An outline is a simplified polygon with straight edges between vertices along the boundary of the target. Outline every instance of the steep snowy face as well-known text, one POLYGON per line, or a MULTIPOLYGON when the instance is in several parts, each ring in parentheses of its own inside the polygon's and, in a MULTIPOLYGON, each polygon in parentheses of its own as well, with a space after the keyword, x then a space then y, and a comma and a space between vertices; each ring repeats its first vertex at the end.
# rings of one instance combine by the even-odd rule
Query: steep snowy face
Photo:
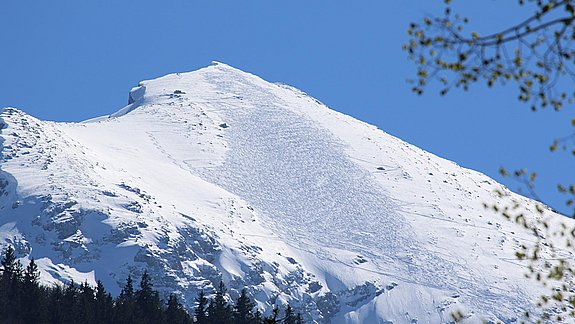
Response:
POLYGON ((40 263, 43 281, 102 281, 117 292, 129 273, 137 277, 147 268, 157 289, 179 292, 190 307, 199 289, 209 290, 224 279, 234 299, 245 285, 263 310, 289 301, 311 321, 360 323, 380 321, 434 323, 446 321, 454 310, 464 310, 475 321, 494 319, 509 321, 531 308, 540 291, 536 285, 523 279, 525 267, 514 259, 516 247, 533 242, 529 233, 483 207, 483 203, 509 204, 511 198, 522 200, 527 215, 536 216, 534 203, 512 194, 488 177, 427 153, 362 122, 332 110, 297 89, 281 84, 272 84, 250 74, 219 63, 195 72, 174 74, 141 83, 130 92, 128 105, 114 114, 77 124, 42 122, 15 109, 5 109, 1 116, 2 162, 0 172, 0 243, 13 245, 23 260, 33 257, 40 263), (509 194, 501 199, 493 193, 496 189, 509 194))

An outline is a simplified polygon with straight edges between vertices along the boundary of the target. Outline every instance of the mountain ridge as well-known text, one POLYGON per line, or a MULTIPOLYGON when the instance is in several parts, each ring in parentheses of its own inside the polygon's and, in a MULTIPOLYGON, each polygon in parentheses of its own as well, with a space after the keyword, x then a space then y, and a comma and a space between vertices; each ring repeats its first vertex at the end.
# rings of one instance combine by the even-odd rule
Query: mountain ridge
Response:
POLYGON ((113 114, 79 123, 42 122, 16 109, 5 109, 2 114, 2 147, 0 215, 0 241, 15 245, 20 257, 38 259, 44 281, 102 279, 109 286, 119 287, 129 273, 138 274, 147 268, 160 289, 177 291, 190 306, 198 289, 213 289, 222 278, 234 296, 242 286, 247 286, 261 308, 269 311, 272 304, 296 301, 309 320, 340 322, 390 321, 394 322, 444 322, 455 309, 467 310, 473 319, 488 318, 510 321, 520 316, 525 308, 531 309, 540 289, 523 280, 524 265, 513 261, 515 248, 531 240, 529 233, 482 206, 487 201, 509 202, 511 198, 498 198, 493 191, 497 189, 523 202, 527 213, 536 217, 535 203, 514 194, 485 175, 461 167, 410 145, 368 124, 332 110, 305 93, 290 86, 271 83, 221 63, 194 72, 173 74, 142 82, 130 92, 128 105, 113 114))

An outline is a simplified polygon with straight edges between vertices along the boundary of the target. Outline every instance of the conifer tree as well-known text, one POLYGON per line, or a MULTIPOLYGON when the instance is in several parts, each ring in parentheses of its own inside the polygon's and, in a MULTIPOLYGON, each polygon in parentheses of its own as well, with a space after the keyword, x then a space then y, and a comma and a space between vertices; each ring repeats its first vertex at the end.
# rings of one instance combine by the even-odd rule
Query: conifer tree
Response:
POLYGON ((233 314, 232 307, 228 303, 225 298, 226 290, 224 283, 221 281, 217 290, 215 296, 211 301, 209 306, 207 310, 210 323, 220 323, 222 324, 233 323, 233 314))
POLYGON ((39 271, 34 259, 32 258, 29 263, 24 272, 24 283, 31 286, 35 286, 38 285, 38 282, 40 275, 39 271))
POLYGON ((153 290, 153 286, 151 282, 149 274, 146 269, 143 275, 140 282, 140 289, 136 293, 136 299, 138 314, 138 318, 141 323, 159 323, 161 320, 161 303, 158 292, 153 290))
POLYGON ((106 292, 105 288, 99 279, 97 282, 95 293, 95 299, 96 311, 95 318, 97 323, 104 323, 112 318, 113 312, 113 299, 110 293, 106 292))
POLYGON ((63 305, 64 295, 64 288, 60 285, 56 285, 48 290, 46 298, 48 299, 47 304, 47 308, 50 310, 47 314, 47 321, 50 323, 64 323, 64 309, 63 305))
POLYGON ((295 323, 298 324, 302 324, 304 323, 303 319, 302 314, 298 312, 296 316, 296 320, 295 323))
POLYGON ((285 324, 296 324, 297 317, 292 308, 291 305, 288 304, 287 308, 285 310, 283 322, 285 324))
POLYGON ((135 321, 136 311, 136 306, 135 295, 133 287, 133 281, 130 275, 128 275, 126 282, 121 292, 116 301, 115 313, 114 318, 114 323, 122 324, 125 323, 132 323, 135 321))
MULTIPOLYGON (((115 300, 106 290, 100 280, 94 288, 85 282, 78 286, 72 281, 65 286, 59 285, 48 287, 40 285, 38 268, 34 260, 30 261, 24 272, 12 249, 8 250, 2 261, 3 267, 0 272, 0 310, 0 323, 40 323, 69 324, 78 323, 89 324, 110 323, 133 324, 159 323, 174 324, 202 324, 211 323, 226 324, 279 323, 278 317, 279 311, 275 306, 271 316, 263 320, 260 310, 253 311, 255 304, 249 297, 246 289, 242 290, 235 306, 229 304, 226 298, 226 287, 221 281, 214 297, 209 301, 202 290, 196 299, 197 305, 195 312, 197 318, 195 322, 173 293, 165 304, 160 300, 158 291, 154 290, 149 275, 145 272, 140 283, 140 289, 134 291, 132 279, 129 275, 119 296, 115 300)), ((288 306, 284 321, 293 317, 293 309, 288 306)), ((299 313, 294 323, 302 323, 299 313)))
POLYGON ((40 322, 44 308, 42 296, 41 297, 42 292, 39 285, 39 278, 40 274, 37 266, 33 258, 32 258, 24 271, 22 289, 22 306, 26 308, 26 311, 21 314, 25 323, 36 323, 40 322))
POLYGON ((2 287, 5 294, 3 297, 5 298, 6 304, 5 304, 9 311, 14 311, 16 304, 20 302, 19 298, 21 297, 20 291, 22 280, 23 271, 22 269, 22 265, 19 260, 17 260, 13 249, 10 245, 6 251, 6 253, 1 263, 2 267, 2 271, 0 279, 0 286, 2 287))
POLYGON ((278 307, 274 305, 274 307, 270 316, 264 318, 263 324, 274 324, 278 323, 279 308, 278 307))
POLYGON ((255 306, 255 304, 250 298, 247 294, 247 289, 242 289, 241 293, 236 302, 234 309, 234 323, 239 324, 248 324, 254 322, 254 316, 252 311, 255 306))
POLYGON ((93 288, 86 282, 80 285, 78 292, 78 320, 82 322, 87 324, 92 323, 96 324, 96 318, 95 316, 96 312, 95 293, 93 288))
POLYGON ((256 309, 256 310, 254 314, 254 323, 257 324, 263 323, 264 319, 263 320, 262 314, 259 309, 256 309))
POLYGON ((131 275, 128 275, 126 282, 126 283, 122 289, 122 290, 119 297, 120 301, 127 300, 133 300, 134 298, 133 279, 132 281, 131 275))
POLYGON ((79 299, 79 290, 73 280, 69 284, 65 286, 62 297, 60 306, 62 310, 61 312, 62 316, 62 322, 67 323, 76 323, 80 322, 80 315, 81 315, 79 299))
POLYGON ((208 323, 207 312, 207 308, 209 301, 206 297, 204 291, 202 290, 198 293, 198 297, 195 298, 195 302, 197 303, 194 313, 196 321, 197 324, 203 324, 208 323))
POLYGON ((170 294, 167 304, 167 307, 165 311, 165 322, 172 324, 184 324, 193 323, 191 318, 184 308, 179 302, 177 296, 174 294, 170 294))
POLYGON ((20 285, 21 267, 15 256, 14 249, 9 245, 0 264, 2 265, 2 271, 0 274, 0 318, 7 322, 13 322, 17 321, 17 312, 19 311, 18 307, 20 304, 19 296, 20 297, 19 291, 20 285))
POLYGON ((16 258, 12 246, 8 246, 6 250, 5 254, 1 262, 2 268, 2 278, 8 278, 14 273, 16 262, 16 258))

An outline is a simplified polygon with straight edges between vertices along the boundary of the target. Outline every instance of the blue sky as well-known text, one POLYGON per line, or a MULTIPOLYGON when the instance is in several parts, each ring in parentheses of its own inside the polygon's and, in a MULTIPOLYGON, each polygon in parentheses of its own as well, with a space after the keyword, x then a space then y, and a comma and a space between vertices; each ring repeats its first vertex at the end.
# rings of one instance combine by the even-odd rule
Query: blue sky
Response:
MULTIPOLYGON (((7 0, 0 3, 0 105, 17 107, 38 118, 59 121, 77 121, 112 113, 126 104, 129 89, 141 80, 158 77, 169 73, 196 70, 216 60, 258 75, 269 81, 281 81, 300 88, 334 109, 375 125, 387 132, 433 153, 489 175, 517 190, 518 184, 497 175, 500 165, 511 169, 523 167, 539 172, 538 194, 555 208, 566 211, 555 188, 557 183, 574 181, 573 157, 565 153, 549 153, 548 147, 554 138, 570 134, 569 118, 574 116, 572 106, 559 113, 548 111, 534 113, 516 100, 517 94, 512 86, 489 91, 477 85, 468 93, 454 91, 444 98, 430 92, 421 97, 414 96, 405 80, 414 75, 414 67, 401 49, 408 23, 428 13, 441 13, 442 0, 368 1, 200 1, 190 0, 172 1, 130 0, 54 1, 7 0)), ((468 13, 475 27, 488 31, 522 17, 514 1, 465 1, 460 10, 468 13)))

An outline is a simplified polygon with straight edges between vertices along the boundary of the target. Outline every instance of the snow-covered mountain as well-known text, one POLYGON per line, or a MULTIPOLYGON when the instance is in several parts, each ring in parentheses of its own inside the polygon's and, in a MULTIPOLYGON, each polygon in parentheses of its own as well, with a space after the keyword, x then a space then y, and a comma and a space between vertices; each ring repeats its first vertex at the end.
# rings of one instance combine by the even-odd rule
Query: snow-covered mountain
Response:
POLYGON ((504 205, 514 199, 522 200, 527 217, 536 217, 535 203, 513 194, 483 174, 464 168, 404 142, 368 124, 332 110, 301 91, 283 84, 273 84, 219 62, 192 73, 178 73, 141 83, 130 92, 129 104, 115 114, 79 123, 43 122, 16 109, 6 107, 1 115, 0 214, 0 244, 13 245, 23 261, 33 257, 39 262, 44 282, 100 280, 116 294, 130 272, 137 279, 147 268, 157 289, 180 292, 190 307, 199 289, 209 290, 224 280, 233 298, 246 285, 262 309, 269 311, 272 304, 292 303, 310 321, 364 323, 437 323, 450 320, 450 313, 458 309, 471 316, 470 321, 495 320, 511 321, 533 305, 542 288, 524 279, 525 267, 514 256, 517 246, 534 242, 531 233, 483 206, 484 202, 504 205), (501 199, 494 193, 497 189, 509 194, 501 199))

